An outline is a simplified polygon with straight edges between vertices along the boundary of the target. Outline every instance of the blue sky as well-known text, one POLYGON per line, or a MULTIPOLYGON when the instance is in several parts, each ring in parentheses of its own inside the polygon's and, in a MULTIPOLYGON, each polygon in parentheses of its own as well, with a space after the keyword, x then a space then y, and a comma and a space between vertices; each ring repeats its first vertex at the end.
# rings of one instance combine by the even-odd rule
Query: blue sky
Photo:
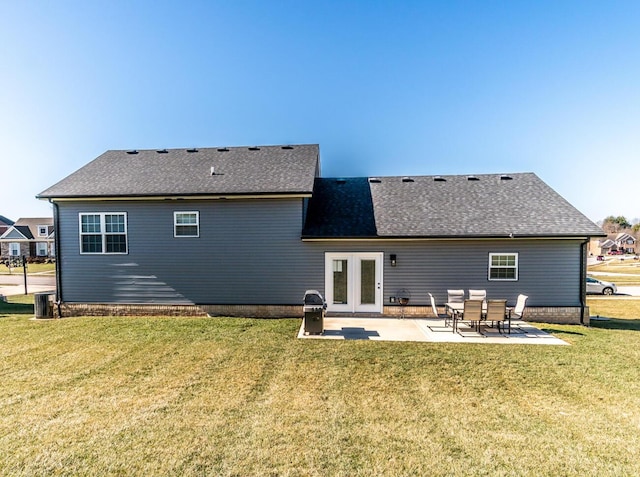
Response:
POLYGON ((341 1, 20 1, 0 0, 0 144, 2 152, 0 214, 11 218, 50 215, 50 207, 33 196, 109 149, 129 149, 319 143, 324 176, 424 175, 535 172, 594 222, 612 214, 640 218, 640 2, 540 1, 341 1))

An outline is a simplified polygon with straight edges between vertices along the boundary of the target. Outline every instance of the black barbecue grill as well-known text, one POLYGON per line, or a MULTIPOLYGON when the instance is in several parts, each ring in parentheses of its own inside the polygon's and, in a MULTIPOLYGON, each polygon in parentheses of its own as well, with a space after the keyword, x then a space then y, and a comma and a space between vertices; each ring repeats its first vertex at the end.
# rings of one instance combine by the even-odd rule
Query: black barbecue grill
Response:
POLYGON ((320 292, 316 290, 306 290, 304 297, 304 304, 303 308, 304 314, 304 332, 308 334, 323 334, 323 325, 324 315, 326 308, 326 304, 320 292))

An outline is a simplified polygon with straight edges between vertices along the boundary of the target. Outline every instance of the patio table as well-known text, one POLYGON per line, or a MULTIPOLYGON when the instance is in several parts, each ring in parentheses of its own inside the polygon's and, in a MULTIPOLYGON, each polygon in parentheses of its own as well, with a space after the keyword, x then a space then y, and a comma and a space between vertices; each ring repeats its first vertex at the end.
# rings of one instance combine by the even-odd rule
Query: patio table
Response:
MULTIPOLYGON (((445 311, 449 311, 449 310, 453 313, 462 313, 464 310, 464 302, 455 302, 451 303, 447 302, 446 304, 445 302, 445 311)), ((482 309, 483 313, 486 313, 487 306, 487 302, 483 301, 482 309)))
MULTIPOLYGON (((457 302, 449 303, 448 301, 445 305, 445 312, 451 312, 452 316, 463 313, 464 309, 464 303, 457 302)), ((482 312, 483 320, 486 315, 487 307, 487 302, 483 300, 482 308, 482 312)), ((512 309, 510 306, 506 308, 507 315, 510 320, 511 317, 512 309)), ((454 316, 453 324, 454 322, 454 329, 456 320, 454 316)))

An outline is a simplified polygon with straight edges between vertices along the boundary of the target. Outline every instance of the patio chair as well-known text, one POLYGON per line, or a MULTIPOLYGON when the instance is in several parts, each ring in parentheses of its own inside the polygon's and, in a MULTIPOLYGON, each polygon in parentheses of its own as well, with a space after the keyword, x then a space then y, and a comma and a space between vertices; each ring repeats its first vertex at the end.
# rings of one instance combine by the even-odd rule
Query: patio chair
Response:
POLYGON ((448 327, 452 320, 452 318, 448 313, 440 314, 439 313, 433 295, 429 292, 430 300, 433 313, 436 318, 443 319, 444 321, 444 325, 448 327))
MULTIPOLYGON (((447 290, 447 303, 458 303, 462 304, 464 301, 464 290, 460 289, 461 290, 456 290, 450 289, 452 290, 447 290)), ((452 319, 454 315, 454 311, 447 307, 446 311, 452 319)))
POLYGON ((447 297, 447 302, 452 303, 463 303, 464 301, 464 290, 460 289, 461 290, 447 290, 448 298, 447 297))
POLYGON ((511 312, 511 317, 515 319, 522 320, 524 319, 524 313, 528 296, 520 294, 517 299, 516 306, 511 312))
POLYGON ((454 332, 458 330, 458 322, 468 322, 471 327, 476 329, 479 333, 480 323, 482 316, 482 301, 477 300, 465 299, 464 304, 463 312, 456 312, 453 317, 454 332))
POLYGON ((475 290, 469 289, 469 299, 477 300, 486 301, 486 290, 475 290))
POLYGON ((491 322, 491 326, 496 325, 499 332, 501 335, 504 327, 504 323, 507 322, 508 326, 508 331, 510 335, 511 330, 510 323, 510 319, 507 313, 506 304, 506 300, 488 300, 487 305, 487 309, 485 318, 485 322, 491 322))

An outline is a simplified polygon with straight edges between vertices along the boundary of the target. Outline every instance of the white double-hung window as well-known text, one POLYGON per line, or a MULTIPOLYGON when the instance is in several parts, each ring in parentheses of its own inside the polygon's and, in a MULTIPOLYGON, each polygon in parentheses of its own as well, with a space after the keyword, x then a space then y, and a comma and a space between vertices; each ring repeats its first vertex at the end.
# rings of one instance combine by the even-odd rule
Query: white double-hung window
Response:
POLYGON ((37 242, 36 245, 36 255, 41 257, 42 256, 47 256, 48 254, 48 244, 45 242, 37 242))
POLYGON ((174 214, 174 237, 199 237, 199 211, 176 211, 174 214))
POLYGON ((12 242, 14 243, 9 243, 9 255, 12 257, 18 257, 20 254, 20 244, 18 243, 12 242))
POLYGON ((488 276, 489 280, 497 280, 514 281, 518 280, 518 253, 489 253, 489 272, 488 276))
POLYGON ((82 254, 125 254, 128 252, 127 241, 127 228, 126 213, 80 213, 80 249, 82 254))

